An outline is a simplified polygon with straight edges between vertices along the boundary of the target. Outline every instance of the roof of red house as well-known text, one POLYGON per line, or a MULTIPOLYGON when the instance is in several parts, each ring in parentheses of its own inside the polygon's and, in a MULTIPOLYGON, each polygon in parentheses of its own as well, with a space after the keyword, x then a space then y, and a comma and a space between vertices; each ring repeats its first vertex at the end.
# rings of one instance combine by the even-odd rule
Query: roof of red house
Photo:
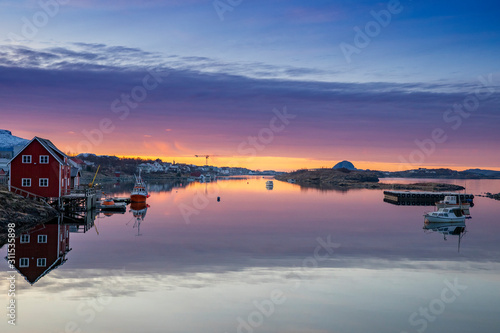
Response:
POLYGON ((32 142, 36 140, 55 158, 59 163, 64 165, 65 164, 64 160, 68 156, 65 154, 54 145, 50 140, 41 138, 35 136, 32 140, 21 149, 9 162, 10 163, 28 147, 32 142))
POLYGON ((6 172, 2 169, 0 169, 0 175, 6 175, 6 172))
POLYGON ((81 173, 79 169, 73 167, 72 166, 71 171, 70 177, 81 177, 81 173))
POLYGON ((77 164, 84 164, 86 163, 82 160, 76 157, 72 157, 71 160, 77 164))

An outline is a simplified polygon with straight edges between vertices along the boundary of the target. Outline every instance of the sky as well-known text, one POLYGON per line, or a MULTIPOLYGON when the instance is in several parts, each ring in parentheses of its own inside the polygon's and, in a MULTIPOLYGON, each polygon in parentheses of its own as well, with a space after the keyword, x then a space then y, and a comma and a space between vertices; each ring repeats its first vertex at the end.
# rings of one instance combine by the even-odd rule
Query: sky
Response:
POLYGON ((24 138, 39 136, 52 140, 61 150, 73 154, 86 152, 122 156, 158 157, 164 160, 202 165, 206 160, 193 155, 212 155, 208 164, 240 166, 256 169, 294 170, 300 168, 330 167, 342 160, 349 160, 362 169, 397 170, 431 167, 500 169, 500 61, 500 4, 495 1, 340 1, 148 0, 72 0, 2 0, 0 4, 0 127, 24 138))

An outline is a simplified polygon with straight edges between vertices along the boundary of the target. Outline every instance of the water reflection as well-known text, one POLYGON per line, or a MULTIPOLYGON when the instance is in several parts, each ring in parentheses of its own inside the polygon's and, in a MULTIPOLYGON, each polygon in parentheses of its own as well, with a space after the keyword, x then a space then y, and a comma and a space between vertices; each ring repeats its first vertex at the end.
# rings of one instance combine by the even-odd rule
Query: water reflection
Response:
MULTIPOLYGON (((455 243, 466 233, 465 224, 423 224, 421 217, 427 207, 387 205, 381 202, 383 191, 363 189, 344 193, 309 190, 305 192, 297 185, 277 181, 273 191, 266 190, 266 179, 249 178, 200 184, 196 182, 176 191, 153 193, 147 205, 129 205, 125 215, 118 214, 101 220, 98 225, 100 236, 94 231, 82 233, 95 227, 91 215, 74 222, 66 217, 62 223, 78 234, 70 235, 73 249, 65 265, 45 276, 33 289, 21 284, 23 311, 30 320, 23 320, 24 332, 48 331, 63 332, 68 321, 75 321, 83 332, 162 332, 166 327, 177 332, 238 332, 238 317, 246 320, 255 310, 253 304, 268 300, 270 290, 278 289, 286 292, 287 302, 275 307, 276 313, 265 320, 258 332, 292 331, 296 333, 346 331, 355 323, 360 323, 355 331, 409 331, 408 316, 441 295, 443 280, 454 281, 458 276, 460 284, 469 287, 453 305, 446 304, 446 311, 439 319, 429 324, 429 332, 494 332, 499 319, 491 309, 498 308, 499 300, 491 290, 498 290, 499 257, 500 249, 497 237, 500 225, 494 220, 498 213, 498 203, 485 198, 477 198, 477 213, 467 227, 472 236, 466 239, 467 250, 457 255, 455 243), (77 312, 86 302, 109 294, 114 299, 89 323, 77 312), (196 210, 189 225, 185 222, 181 208, 184 204, 196 210), (318 239, 324 244, 341 244, 330 251, 317 251, 318 239), (145 233, 141 237, 141 224, 147 217, 145 233), (58 315, 46 321, 55 307, 58 315), (312 318, 306 309, 315 309, 312 318), (215 195, 223 199, 218 203, 215 195)), ((126 196, 127 191, 123 191, 117 196, 126 196)))
POLYGON ((447 236, 458 236, 458 251, 460 251, 460 245, 462 237, 466 234, 466 226, 465 222, 445 223, 447 224, 441 223, 424 222, 424 232, 437 232, 442 234, 445 241, 448 240, 447 236))
POLYGON ((133 227, 137 229, 137 236, 141 236, 140 230, 140 226, 146 215, 147 211, 147 210, 150 206, 144 202, 132 202, 130 205, 130 212, 132 213, 135 220, 133 227))
POLYGON ((67 260, 66 256, 71 250, 69 245, 70 235, 70 226, 62 223, 62 218, 58 218, 53 222, 45 224, 39 225, 20 235, 15 241, 15 261, 14 266, 17 271, 32 285, 50 272, 64 264, 67 260))

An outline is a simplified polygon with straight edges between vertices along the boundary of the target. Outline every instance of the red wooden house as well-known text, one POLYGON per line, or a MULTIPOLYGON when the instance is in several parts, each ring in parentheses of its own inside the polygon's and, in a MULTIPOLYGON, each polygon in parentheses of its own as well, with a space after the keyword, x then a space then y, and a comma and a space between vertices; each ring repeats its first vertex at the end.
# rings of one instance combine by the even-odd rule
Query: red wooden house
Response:
POLYGON ((21 234, 15 241, 15 261, 14 265, 20 274, 22 274, 29 283, 33 285, 34 283, 54 269, 65 263, 66 259, 66 254, 71 250, 69 246, 69 226, 58 223, 52 223, 50 224, 38 225, 26 233, 21 234))
POLYGON ((10 171, 9 190, 24 196, 32 195, 32 194, 46 198, 59 198, 70 193, 71 181, 71 167, 68 162, 68 157, 61 151, 49 140, 35 137, 9 161, 10 171))

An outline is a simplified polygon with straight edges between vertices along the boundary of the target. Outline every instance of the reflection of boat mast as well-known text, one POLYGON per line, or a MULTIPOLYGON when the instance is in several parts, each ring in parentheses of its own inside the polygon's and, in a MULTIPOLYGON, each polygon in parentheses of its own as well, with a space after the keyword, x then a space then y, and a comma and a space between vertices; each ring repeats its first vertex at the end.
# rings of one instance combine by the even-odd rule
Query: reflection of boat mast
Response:
POLYGON ((458 236, 458 252, 460 252, 461 240, 463 236, 467 233, 465 222, 461 222, 457 223, 452 223, 445 225, 438 223, 424 223, 424 228, 423 226, 424 231, 433 232, 437 232, 442 233, 445 241, 447 240, 447 235, 453 235, 458 236))
POLYGON ((133 228, 137 228, 138 230, 137 236, 141 236, 140 230, 140 226, 146 215, 148 207, 150 206, 145 203, 146 202, 140 203, 132 202, 130 208, 130 213, 131 211, 135 219, 135 221, 133 227, 133 228))
POLYGON ((460 248, 462 236, 463 237, 467 231, 464 228, 464 230, 460 235, 459 233, 458 242, 458 253, 460 253, 460 248))
POLYGON ((140 236, 143 234, 140 234, 140 229, 141 221, 143 221, 139 218, 137 218, 134 224, 133 228, 136 228, 136 226, 138 231, 136 236, 140 236))

